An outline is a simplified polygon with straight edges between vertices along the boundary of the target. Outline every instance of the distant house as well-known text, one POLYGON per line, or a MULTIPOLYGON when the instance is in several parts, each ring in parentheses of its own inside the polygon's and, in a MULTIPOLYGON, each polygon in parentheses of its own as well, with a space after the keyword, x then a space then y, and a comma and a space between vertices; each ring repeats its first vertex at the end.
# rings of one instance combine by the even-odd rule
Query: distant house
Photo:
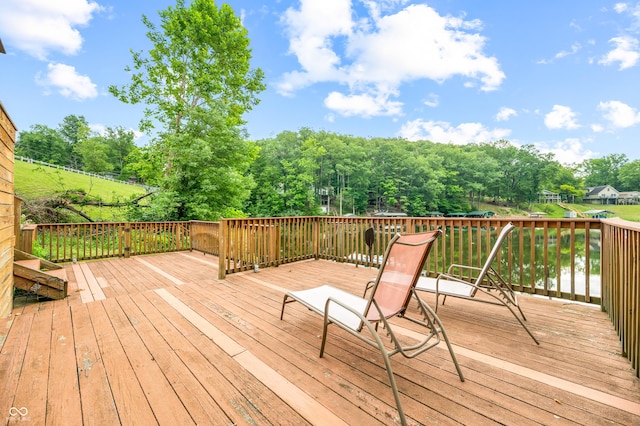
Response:
POLYGON ((618 204, 631 205, 633 205, 640 204, 640 192, 638 191, 627 191, 623 192, 620 192, 619 195, 618 200, 618 204))
POLYGON ((541 203, 557 203, 562 201, 561 198, 560 194, 550 191, 546 190, 542 190, 538 195, 538 202, 541 203))
POLYGON ((602 186, 592 187, 585 188, 586 193, 583 197, 584 203, 599 204, 605 205, 606 204, 618 204, 618 200, 620 193, 616 189, 609 185, 602 186))

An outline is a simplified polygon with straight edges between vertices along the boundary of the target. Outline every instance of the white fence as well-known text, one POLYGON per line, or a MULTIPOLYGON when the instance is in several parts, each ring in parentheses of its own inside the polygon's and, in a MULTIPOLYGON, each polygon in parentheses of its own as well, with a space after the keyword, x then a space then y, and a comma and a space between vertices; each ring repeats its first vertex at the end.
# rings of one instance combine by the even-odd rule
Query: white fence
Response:
POLYGON ((67 171, 84 175, 98 178, 129 185, 139 186, 144 188, 148 190, 149 188, 148 186, 137 183, 131 183, 133 182, 119 180, 111 177, 83 171, 64 166, 49 163, 16 155, 15 159, 29 163, 38 164, 67 171))

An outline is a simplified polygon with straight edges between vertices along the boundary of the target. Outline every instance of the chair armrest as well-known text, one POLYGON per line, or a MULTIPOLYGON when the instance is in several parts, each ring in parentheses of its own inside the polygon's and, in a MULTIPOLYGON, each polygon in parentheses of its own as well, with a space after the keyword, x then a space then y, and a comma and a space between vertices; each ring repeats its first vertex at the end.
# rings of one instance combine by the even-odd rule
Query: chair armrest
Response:
POLYGON ((366 295, 369 290, 370 289, 374 286, 372 285, 375 284, 375 278, 370 280, 366 283, 365 289, 363 293, 363 298, 366 298, 366 295))
POLYGON ((335 324, 339 324, 343 328, 349 329, 355 331, 359 331, 363 324, 368 323, 368 321, 365 317, 363 312, 361 312, 353 307, 333 297, 329 297, 326 301, 325 305, 324 314, 324 319, 325 325, 332 321, 335 324), (355 327, 354 324, 348 324, 344 317, 342 319, 338 313, 338 315, 334 314, 333 317, 330 313, 330 306, 332 303, 338 305, 339 307, 348 311, 352 314, 358 317, 360 321, 359 327, 355 327))
POLYGON ((447 274, 451 274, 452 269, 472 270, 476 271, 480 271, 483 269, 482 268, 459 264, 451 264, 447 270, 447 274))

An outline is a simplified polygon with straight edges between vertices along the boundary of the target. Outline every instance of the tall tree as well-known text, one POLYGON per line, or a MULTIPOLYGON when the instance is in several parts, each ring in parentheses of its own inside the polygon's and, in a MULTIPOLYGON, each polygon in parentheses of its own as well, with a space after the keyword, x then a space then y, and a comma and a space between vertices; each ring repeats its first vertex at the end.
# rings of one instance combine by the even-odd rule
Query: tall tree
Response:
POLYGON ((74 145, 74 152, 78 155, 82 162, 84 171, 88 172, 97 173, 107 172, 113 170, 113 165, 108 160, 108 147, 103 136, 95 136, 83 140, 74 145))
POLYGON ((640 160, 634 160, 629 162, 622 165, 619 170, 618 176, 620 184, 619 190, 624 191, 636 191, 640 190, 640 160))
POLYGON ((586 160, 581 165, 581 170, 585 177, 584 181, 585 187, 592 187, 606 185, 610 185, 617 189, 620 187, 620 182, 618 177, 618 173, 621 167, 629 161, 625 154, 611 154, 604 157, 586 160))
POLYGON ((37 160, 59 165, 67 165, 68 153, 67 145, 59 132, 45 125, 36 124, 30 127, 30 130, 20 132, 16 143, 15 154, 37 160))
POLYGON ((242 129, 244 113, 258 103, 257 94, 265 88, 262 70, 250 68, 251 51, 247 32, 230 6, 224 3, 218 8, 212 0, 193 0, 187 7, 184 0, 178 0, 175 6, 159 12, 161 22, 159 30, 145 15, 142 19, 153 47, 146 56, 143 52, 133 52, 133 66, 130 84, 122 87, 110 86, 110 92, 125 103, 145 103, 145 113, 141 125, 142 131, 160 127, 151 148, 159 152, 165 167, 165 177, 160 181, 161 193, 157 200, 165 206, 162 219, 216 219, 237 209, 248 195, 248 190, 252 185, 251 179, 244 174, 256 151, 244 141, 242 129), (202 162, 201 157, 212 159, 214 154, 216 161, 202 162), (195 174, 194 163, 199 167, 195 174))
POLYGON ((68 115, 63 120, 58 129, 59 133, 67 144, 67 157, 64 164, 79 170, 82 169, 82 159, 77 150, 74 149, 77 144, 90 137, 91 131, 87 121, 84 116, 68 115))
POLYGON ((107 146, 107 155, 109 163, 113 166, 113 171, 122 177, 126 162, 127 157, 135 147, 134 138, 134 133, 130 130, 125 130, 123 127, 119 126, 115 128, 107 128, 103 136, 105 143, 107 146))

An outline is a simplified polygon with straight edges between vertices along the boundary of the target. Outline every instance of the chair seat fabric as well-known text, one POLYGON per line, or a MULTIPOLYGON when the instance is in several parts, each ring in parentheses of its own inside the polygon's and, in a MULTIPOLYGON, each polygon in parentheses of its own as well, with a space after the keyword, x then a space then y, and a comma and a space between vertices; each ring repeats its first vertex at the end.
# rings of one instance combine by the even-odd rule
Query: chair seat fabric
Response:
MULTIPOLYGON (((473 286, 454 280, 448 280, 440 278, 438 285, 438 291, 440 294, 461 297, 470 297, 474 288, 473 286)), ((420 277, 415 288, 419 291, 436 292, 436 278, 426 277, 420 277)))
MULTIPOLYGON (((367 299, 362 298, 342 290, 329 285, 323 285, 318 287, 305 290, 295 291, 288 292, 292 297, 307 307, 324 316, 324 313, 327 299, 332 298, 341 302, 364 315, 367 304, 367 299)), ((348 310, 334 303, 329 305, 329 316, 332 321, 337 322, 355 331, 359 330, 361 322, 360 318, 348 310)))

